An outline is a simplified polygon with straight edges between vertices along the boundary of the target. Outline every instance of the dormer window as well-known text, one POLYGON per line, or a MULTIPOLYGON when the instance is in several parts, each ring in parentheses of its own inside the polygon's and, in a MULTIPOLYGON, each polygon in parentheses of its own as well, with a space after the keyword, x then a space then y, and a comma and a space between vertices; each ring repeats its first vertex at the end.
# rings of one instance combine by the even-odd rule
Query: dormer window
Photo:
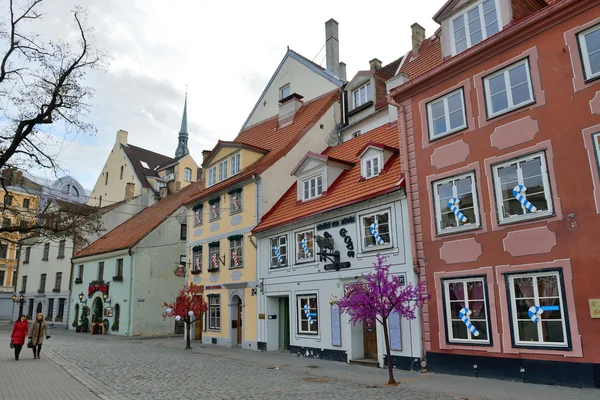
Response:
POLYGON ((371 156, 362 160, 362 176, 367 179, 378 176, 381 170, 381 154, 377 154, 379 155, 371 156))
POLYGON ((455 55, 475 45, 500 31, 499 14, 497 0, 488 0, 479 2, 450 20, 450 27, 452 35, 452 53, 455 55))
POLYGON ((364 85, 357 89, 353 91, 354 107, 355 108, 361 106, 371 100, 371 83, 366 83, 368 84, 364 85))
POLYGON ((212 186, 216 184, 216 166, 212 166, 214 167, 209 168, 207 172, 207 185, 208 187, 212 186))
POLYGON ((226 180, 228 176, 228 160, 225 160, 220 163, 219 164, 219 182, 226 180))
POLYGON ((302 181, 303 195, 303 199, 304 201, 319 197, 322 195, 323 189, 323 179, 321 174, 307 178, 302 181))

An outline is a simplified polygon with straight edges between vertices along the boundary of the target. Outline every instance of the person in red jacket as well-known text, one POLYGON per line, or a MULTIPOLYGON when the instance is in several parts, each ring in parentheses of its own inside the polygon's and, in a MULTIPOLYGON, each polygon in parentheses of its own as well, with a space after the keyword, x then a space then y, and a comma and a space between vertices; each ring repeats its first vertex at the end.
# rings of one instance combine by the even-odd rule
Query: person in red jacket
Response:
POLYGON ((28 321, 26 320, 26 316, 22 314, 19 318, 15 323, 12 330, 11 337, 11 341, 14 347, 15 355, 15 360, 19 360, 19 356, 22 348, 25 342, 28 332, 28 321))

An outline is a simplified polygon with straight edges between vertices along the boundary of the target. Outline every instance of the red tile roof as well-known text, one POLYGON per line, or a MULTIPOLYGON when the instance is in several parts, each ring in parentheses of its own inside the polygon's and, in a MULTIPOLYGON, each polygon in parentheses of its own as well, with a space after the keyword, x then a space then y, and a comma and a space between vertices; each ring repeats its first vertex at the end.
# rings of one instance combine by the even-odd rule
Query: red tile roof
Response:
POLYGON ((262 218, 260 224, 252 231, 256 233, 296 221, 317 214, 333 210, 400 189, 401 174, 399 158, 397 154, 399 147, 397 125, 386 124, 382 126, 325 151, 324 154, 329 158, 340 160, 354 165, 350 170, 343 172, 325 195, 321 198, 298 204, 297 199, 297 184, 293 184, 273 208, 262 218), (390 159, 379 176, 366 180, 361 180, 361 167, 357 154, 368 143, 375 143, 379 146, 393 148, 396 152, 390 159))
POLYGON ((191 194, 186 204, 189 204, 214 194, 237 183, 249 178, 252 174, 259 174, 268 168, 293 148, 334 103, 340 100, 340 91, 336 89, 304 104, 296 113, 293 123, 282 128, 278 128, 278 115, 264 121, 246 128, 240 132, 233 142, 268 150, 267 154, 251 165, 243 169, 239 174, 206 189, 200 188, 191 194))
POLYGON ((406 59, 399 72, 407 75, 409 79, 413 80, 439 65, 443 62, 442 56, 441 41, 437 35, 424 40, 420 47, 419 52, 416 58, 413 58, 413 52, 412 50, 407 54, 406 59))
POLYGON ((379 69, 378 68, 377 72, 383 75, 386 79, 394 76, 401 62, 403 57, 401 57, 397 59, 388 64, 383 66, 379 69))
POLYGON ((76 254, 74 258, 78 258, 131 248, 137 244, 181 207, 192 191, 200 189, 201 182, 197 181, 162 199, 150 207, 145 209, 97 240, 81 251, 76 254))

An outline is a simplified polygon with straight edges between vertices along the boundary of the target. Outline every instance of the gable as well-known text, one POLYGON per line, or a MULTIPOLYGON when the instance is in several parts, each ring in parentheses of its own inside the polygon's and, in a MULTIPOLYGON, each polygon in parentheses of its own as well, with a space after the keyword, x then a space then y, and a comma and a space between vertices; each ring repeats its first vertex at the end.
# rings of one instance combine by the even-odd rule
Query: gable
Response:
POLYGON ((305 103, 342 86, 345 83, 331 75, 321 67, 308 60, 289 49, 286 54, 267 84, 264 90, 250 114, 242 127, 242 130, 261 122, 279 113, 280 88, 288 84, 290 85, 290 93, 297 93, 303 96, 305 103))
POLYGON ((364 85, 370 81, 372 74, 373 76, 372 71, 359 71, 351 81, 346 87, 346 90, 349 92, 360 87, 364 85))

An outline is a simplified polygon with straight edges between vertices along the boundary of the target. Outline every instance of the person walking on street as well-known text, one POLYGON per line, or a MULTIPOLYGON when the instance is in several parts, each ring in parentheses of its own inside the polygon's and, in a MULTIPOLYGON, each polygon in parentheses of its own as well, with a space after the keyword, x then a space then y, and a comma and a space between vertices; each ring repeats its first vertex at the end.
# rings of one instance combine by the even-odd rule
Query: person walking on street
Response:
POLYGON ((50 337, 48 333, 48 325, 46 322, 42 313, 38 313, 36 316, 36 320, 33 322, 30 333, 29 339, 32 340, 33 348, 34 359, 40 359, 40 355, 44 338, 49 339, 50 337))
POLYGON ((26 339, 28 331, 28 322, 25 315, 23 313, 14 324, 11 335, 11 342, 14 348, 15 356, 15 360, 19 360, 19 356, 26 339))

